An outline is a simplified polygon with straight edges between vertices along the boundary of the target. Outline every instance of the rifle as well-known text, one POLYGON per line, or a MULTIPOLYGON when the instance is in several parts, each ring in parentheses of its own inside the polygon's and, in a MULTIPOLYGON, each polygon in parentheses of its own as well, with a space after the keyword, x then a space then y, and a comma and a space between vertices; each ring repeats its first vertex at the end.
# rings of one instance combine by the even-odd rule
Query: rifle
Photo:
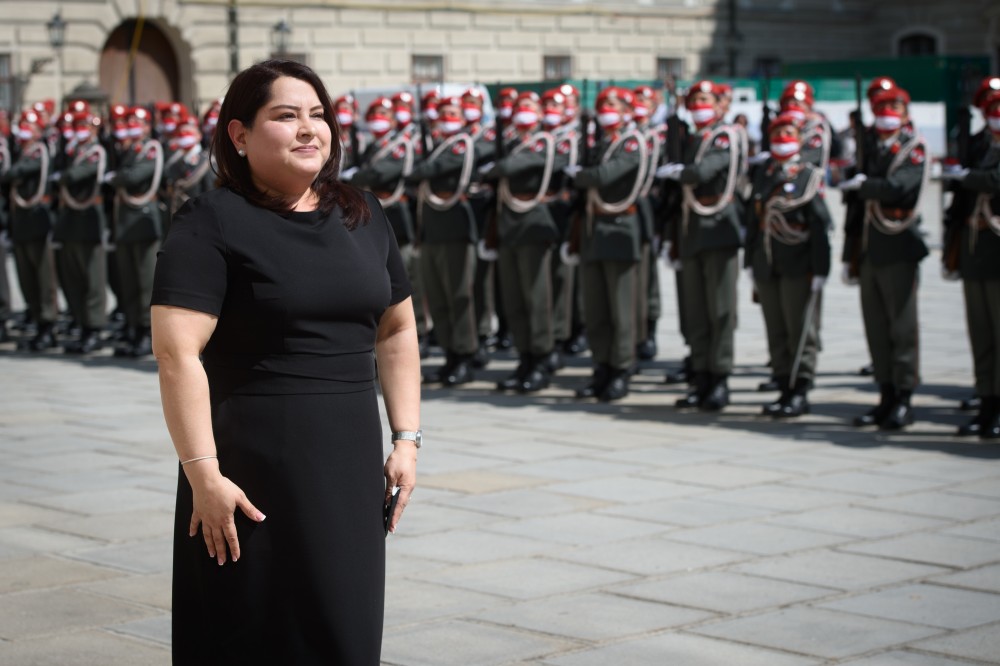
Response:
MULTIPOLYGON (((353 163, 349 166, 360 166, 362 157, 360 153, 360 138, 358 132, 357 122, 355 120, 349 129, 351 150, 353 158, 353 163)), ((356 108, 357 101, 353 89, 349 94, 351 99, 352 111, 356 116, 357 109, 356 108)))
MULTIPOLYGON (((947 271, 954 272, 959 270, 960 256, 961 229, 964 221, 972 214, 975 204, 975 195, 953 183, 947 188, 953 192, 952 204, 946 212, 944 223, 944 233, 942 253, 942 261, 947 271)), ((956 158, 963 169, 972 167, 973 158, 971 154, 971 125, 972 115, 967 104, 963 104, 957 114, 956 158)))
MULTIPOLYGON (((848 274, 852 277, 858 277, 860 273, 860 262, 862 247, 862 239, 864 220, 864 203, 858 196, 856 192, 846 192, 844 196, 844 202, 846 206, 844 259, 848 265, 848 274)), ((856 109, 850 113, 850 122, 853 129, 855 140, 855 163, 853 169, 849 170, 851 176, 863 172, 865 160, 865 144, 867 140, 867 131, 862 117, 863 102, 861 76, 859 72, 855 74, 855 84, 856 109)))
MULTIPOLYGON (((487 249, 494 250, 499 246, 499 224, 503 205, 499 193, 498 188, 494 187, 493 193, 494 201, 487 214, 486 226, 484 232, 484 243, 487 249)), ((498 162, 505 158, 505 146, 502 126, 498 115, 494 122, 494 162, 498 162)), ((499 81, 497 85, 499 90, 499 81)))
POLYGON ((420 149, 420 158, 425 158, 433 151, 433 147, 431 137, 431 133, 425 116, 425 112, 423 102, 422 88, 420 84, 417 84, 417 101, 416 99, 418 118, 418 145, 420 149))
POLYGON ((760 126, 761 136, 760 151, 770 151, 769 129, 771 121, 771 117, 772 111, 768 103, 769 97, 770 80, 769 75, 765 75, 763 82, 762 94, 763 98, 762 105, 762 114, 760 126))
MULTIPOLYGON (((581 107, 580 116, 579 164, 585 167, 591 165, 600 141, 600 127, 592 110, 588 108, 581 107), (592 150, 591 144, 591 136, 595 142, 592 150)), ((570 212, 570 225, 568 243, 571 254, 578 254, 581 244, 582 226, 587 214, 587 196, 586 192, 577 191, 570 212)), ((589 86, 589 79, 583 79, 581 94, 581 101, 586 99, 589 86)))

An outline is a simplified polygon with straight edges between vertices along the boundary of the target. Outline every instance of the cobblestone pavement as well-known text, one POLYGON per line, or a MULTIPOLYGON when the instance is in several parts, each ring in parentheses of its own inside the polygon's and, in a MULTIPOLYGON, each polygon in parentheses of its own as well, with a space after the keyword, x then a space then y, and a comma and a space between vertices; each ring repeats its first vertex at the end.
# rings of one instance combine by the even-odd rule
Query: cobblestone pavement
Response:
MULTIPOLYGON (((790 424, 757 416, 767 396, 754 390, 766 375, 762 319, 743 282, 733 406, 718 417, 674 411, 670 405, 681 389, 662 384, 666 360, 647 364, 628 398, 616 405, 576 402, 570 392, 588 374, 586 358, 574 359, 549 390, 533 398, 496 394, 491 386, 515 365, 512 356, 496 357, 475 383, 456 391, 426 390, 419 486, 398 535, 390 537, 383 660, 392 665, 448 665, 797 664, 940 665, 1000 662, 1000 445, 952 438, 953 429, 968 417, 954 409, 970 393, 971 371, 960 286, 940 281, 936 255, 925 262, 920 297, 924 383, 915 400, 918 422, 905 433, 890 435, 849 427, 849 419, 876 402, 874 386, 856 372, 867 360, 856 290, 831 281, 825 301, 823 343, 813 414, 790 424)), ((177 465, 160 415, 154 362, 124 363, 105 355, 83 360, 56 355, 29 356, 2 345, 0 363, 0 664, 140 665, 169 663, 171 521, 177 465)), ((672 315, 672 277, 663 275, 668 313, 659 326, 660 358, 675 362, 683 354, 672 315)))

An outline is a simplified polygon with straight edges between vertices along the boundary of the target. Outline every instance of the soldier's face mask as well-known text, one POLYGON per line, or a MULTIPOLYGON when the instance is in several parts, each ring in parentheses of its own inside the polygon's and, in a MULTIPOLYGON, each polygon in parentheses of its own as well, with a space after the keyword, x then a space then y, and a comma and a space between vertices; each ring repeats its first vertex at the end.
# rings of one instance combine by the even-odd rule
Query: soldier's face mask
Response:
POLYGON ((598 121, 602 128, 607 129, 613 129, 622 124, 622 114, 618 112, 615 108, 609 105, 603 105, 598 111, 598 121))
POLYGON ((116 140, 122 141, 128 138, 129 132, 127 125, 119 122, 114 125, 113 131, 113 135, 116 140))
POLYGON ((480 120, 482 116, 482 110, 475 104, 463 104, 462 108, 463 110, 463 115, 466 121, 471 122, 476 122, 480 120))
POLYGON ((715 106, 709 103, 697 103, 687 107, 696 126, 700 128, 712 123, 716 117, 716 111, 715 106))
POLYGON ((92 133, 89 129, 77 128, 74 134, 75 137, 78 142, 84 142, 88 141, 92 137, 92 133))
POLYGON ((800 152, 800 143, 797 138, 788 136, 774 136, 771 139, 770 153, 778 160, 787 160, 800 152))
POLYGON ((177 122, 172 119, 167 119, 162 123, 162 128, 165 132, 170 133, 174 132, 177 128, 177 122))
POLYGON ((64 139, 68 141, 72 140, 75 136, 75 130, 71 127, 65 127, 62 131, 62 135, 64 139))
POLYGON ((395 116, 398 123, 405 125, 411 122, 412 118, 412 114, 409 109, 403 108, 397 108, 395 112, 395 116))
POLYGON ((986 118, 987 124, 993 134, 1000 134, 1000 106, 996 106, 987 111, 986 118))
POLYGON ((21 125, 15 131, 15 135, 19 142, 26 143, 31 141, 36 137, 30 126, 21 125))
POLYGON ((902 126, 902 115, 894 109, 885 107, 881 107, 876 111, 875 124, 876 130, 881 134, 891 134, 899 130, 902 126))
POLYGON ((184 133, 177 137, 174 142, 179 149, 187 149, 195 146, 198 142, 198 137, 192 133, 184 133))
POLYGON ((563 114, 556 110, 551 111, 547 111, 544 116, 543 121, 546 126, 551 127, 559 126, 562 122, 563 114))
POLYGON ((337 116, 338 123, 343 127, 349 127, 353 125, 354 119, 353 114, 349 112, 338 111, 337 116))
POLYGON ((442 116, 437 126, 442 133, 447 136, 453 135, 460 131, 464 126, 465 124, 462 118, 453 111, 450 111, 442 116))
POLYGON ((513 124, 519 129, 528 129, 534 126, 538 123, 539 119, 538 113, 531 107, 518 107, 513 117, 513 124))
POLYGON ((498 113, 499 117, 503 119, 510 119, 513 114, 513 104, 508 102, 501 104, 498 113))
POLYGON ((424 114, 428 120, 434 121, 439 118, 439 114, 436 106, 427 106, 425 109, 424 114))
POLYGON ((382 117, 374 117, 368 121, 368 127, 374 136, 381 137, 388 133, 391 128, 391 122, 389 119, 382 117))

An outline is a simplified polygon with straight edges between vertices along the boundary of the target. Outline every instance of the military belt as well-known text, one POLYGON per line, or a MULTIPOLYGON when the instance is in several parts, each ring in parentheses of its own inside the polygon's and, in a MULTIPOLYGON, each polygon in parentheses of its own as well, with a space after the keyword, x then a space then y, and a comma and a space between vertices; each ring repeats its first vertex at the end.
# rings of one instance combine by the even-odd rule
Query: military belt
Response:
POLYGON ((887 208, 883 207, 882 212, 886 217, 898 220, 903 220, 908 218, 913 213, 913 209, 895 208, 887 208))
MULTIPOLYGON (((395 192, 389 191, 372 191, 378 198, 383 200, 391 198, 395 192)), ((409 200, 407 195, 403 193, 398 200, 398 202, 406 202, 409 200)))
MULTIPOLYGON (((436 192, 435 190, 434 194, 438 197, 442 199, 448 199, 452 198, 455 194, 455 192, 436 192)), ((463 193, 460 198, 461 201, 467 201, 468 199, 467 195, 463 193)))
POLYGON ((596 206, 593 213, 597 216, 616 216, 637 214, 637 204, 633 204, 623 211, 617 212, 613 212, 596 206))
POLYGON ((707 195, 703 196, 697 196, 696 199, 701 206, 713 206, 717 204, 721 199, 721 195, 707 195))

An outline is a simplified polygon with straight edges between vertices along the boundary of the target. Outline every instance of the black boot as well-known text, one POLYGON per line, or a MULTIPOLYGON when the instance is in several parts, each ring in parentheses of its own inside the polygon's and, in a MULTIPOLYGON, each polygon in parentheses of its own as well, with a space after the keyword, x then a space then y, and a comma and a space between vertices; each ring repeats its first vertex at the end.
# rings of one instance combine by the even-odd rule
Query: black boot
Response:
POLYGON ((466 355, 457 355, 455 363, 445 375, 442 379, 443 386, 455 386, 468 383, 474 380, 474 375, 472 369, 472 364, 473 354, 466 355))
POLYGON ((727 375, 713 375, 711 388, 703 400, 699 403, 698 408, 704 411, 719 411, 729 404, 729 394, 727 380, 727 375))
POLYGON ((900 430, 913 423, 914 419, 913 410, 911 406, 911 402, 912 390, 901 390, 896 393, 896 398, 887 416, 879 425, 880 429, 885 430, 900 430))
POLYGON ((134 358, 140 358, 152 354, 151 337, 151 329, 145 327, 140 328, 134 344, 131 350, 131 356, 134 358))
POLYGON ((551 375, 551 371, 549 365, 549 353, 538 355, 530 357, 529 369, 517 390, 522 393, 533 393, 544 389, 549 386, 551 375))
POLYGON ((511 391, 519 389, 519 388, 530 370, 531 359, 531 355, 527 353, 522 353, 519 357, 519 362, 515 370, 512 374, 498 382, 496 388, 501 391, 511 391))
POLYGON ((810 412, 810 406, 807 398, 807 394, 810 387, 810 383, 809 379, 797 378, 794 389, 786 395, 787 397, 779 411, 775 416, 777 418, 794 418, 810 412))
POLYGON ((586 338, 584 330, 581 326, 574 329, 570 339, 566 341, 563 351, 567 354, 572 355, 577 355, 585 352, 588 348, 588 342, 586 338))
POLYGON ((785 391, 787 388, 787 377, 784 378, 784 382, 782 382, 782 378, 772 375, 768 380, 759 384, 757 388, 758 392, 769 392, 777 390, 785 391))
POLYGON ((0 344, 8 342, 11 340, 10 334, 8 330, 6 320, 2 320, 0 323, 0 344))
POLYGON ((546 355, 545 362, 549 370, 550 374, 554 374, 565 367, 565 365, 563 357, 557 342, 557 345, 550 353, 546 355))
POLYGON ((631 372, 627 369, 616 369, 611 372, 610 379, 598 397, 603 402, 609 402, 619 400, 627 396, 629 392, 629 379, 631 372))
POLYGON ((969 398, 961 400, 960 409, 963 411, 975 411, 980 409, 982 404, 982 399, 979 395, 974 395, 969 398))
POLYGON ((647 338, 639 342, 637 346, 637 357, 641 360, 650 360, 654 359, 657 353, 657 348, 655 334, 657 320, 652 319, 647 322, 647 338))
POLYGON ((611 368, 607 365, 602 364, 595 367, 592 375, 587 384, 575 391, 575 398, 592 398, 601 395, 611 378, 611 368))
POLYGON ((470 362, 473 368, 480 369, 484 368, 488 365, 489 359, 489 354, 485 343, 481 341, 479 346, 472 356, 470 362))
POLYGON ((988 402, 992 407, 988 419, 984 421, 979 433, 979 437, 984 440, 993 440, 1000 439, 1000 396, 982 396, 984 404, 988 402))
POLYGON ((450 351, 446 351, 446 358, 443 365, 427 369, 423 375, 423 382, 432 384, 437 383, 442 383, 445 377, 450 373, 451 369, 457 361, 457 355, 450 351))
POLYGON ((138 332, 135 328, 129 327, 122 332, 122 336, 119 342, 115 347, 113 355, 116 357, 133 357, 132 351, 137 340, 138 332))
POLYGON ((862 376, 870 376, 874 375, 874 365, 870 363, 859 369, 858 374, 862 376))
POLYGON ((684 358, 681 368, 675 371, 668 372, 665 377, 664 383, 669 384, 686 383, 692 380, 693 374, 691 366, 691 357, 689 356, 684 358))
POLYGON ((708 373, 699 372, 692 375, 692 382, 688 387, 687 391, 684 397, 680 398, 675 401, 675 407, 682 409, 690 409, 697 408, 704 399, 710 389, 711 377, 708 373))
POLYGON ((30 351, 40 352, 57 347, 57 342, 54 324, 48 323, 40 325, 37 333, 33 339, 27 344, 30 351))
POLYGON ((762 409, 762 415, 767 416, 776 416, 781 410, 788 400, 791 394, 791 389, 788 385, 789 379, 786 375, 782 377, 775 377, 772 381, 776 384, 776 389, 781 391, 779 397, 774 401, 766 405, 762 409))
POLYGON ((997 408, 994 396, 984 396, 980 401, 980 407, 978 412, 972 420, 958 428, 955 436, 964 437, 972 437, 980 435, 982 431, 992 420, 997 408))
POLYGON ((896 399, 895 390, 894 386, 890 384, 880 384, 880 401, 877 406, 864 414, 853 419, 853 425, 857 427, 862 427, 874 425, 880 425, 885 420, 893 406, 896 399))

